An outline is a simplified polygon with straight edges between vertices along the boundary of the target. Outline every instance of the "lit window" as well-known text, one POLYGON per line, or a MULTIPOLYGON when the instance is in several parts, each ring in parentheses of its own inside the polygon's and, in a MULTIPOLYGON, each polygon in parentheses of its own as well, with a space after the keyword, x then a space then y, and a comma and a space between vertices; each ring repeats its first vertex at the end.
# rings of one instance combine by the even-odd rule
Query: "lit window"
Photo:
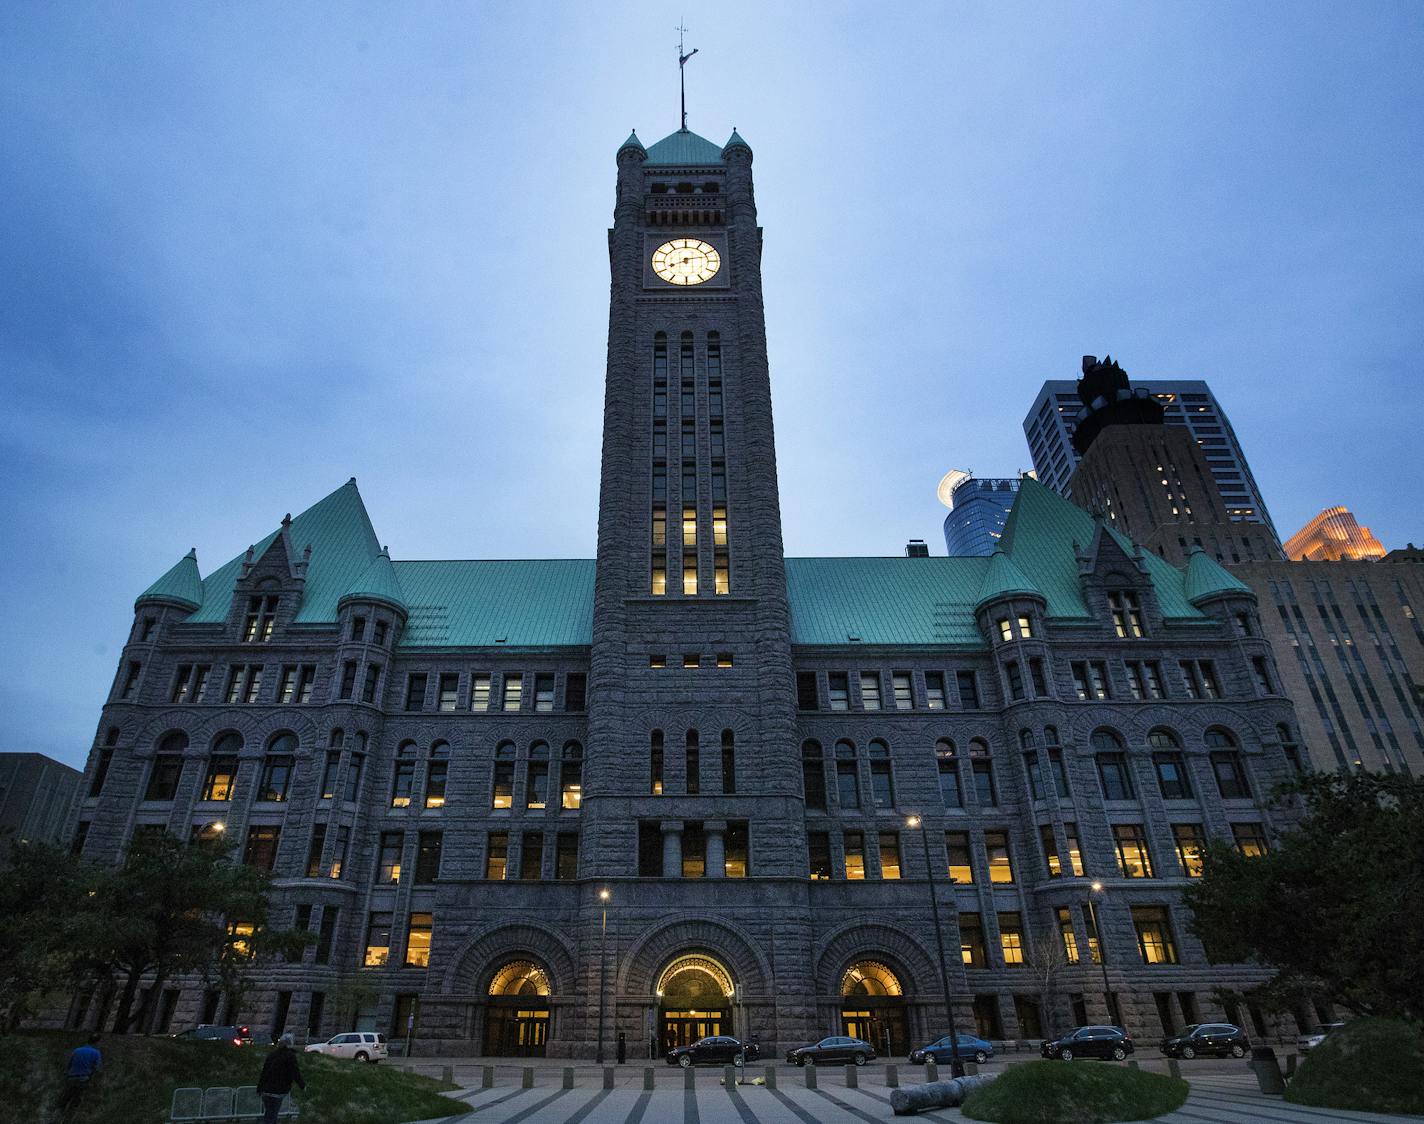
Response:
POLYGON ((697 538, 696 508, 692 506, 684 506, 682 520, 682 540, 684 547, 696 546, 697 538))
POLYGON ((1175 849, 1183 873, 1190 878, 1201 878, 1203 871, 1203 856, 1206 846, 1205 834, 1201 824, 1193 823, 1172 824, 1175 849))
POLYGON ((950 831, 945 834, 949 878, 956 884, 968 885, 974 883, 974 878, 969 833, 962 831, 950 831))
POLYGON ((503 682, 503 696, 502 709, 507 712, 516 712, 520 710, 522 705, 522 674, 505 674, 503 682))
POLYGON ((1153 871, 1147 846, 1145 830, 1142 824, 1115 824, 1112 829, 1119 870, 1124 878, 1153 878, 1153 871))
POLYGON ((682 591, 684 595, 695 595, 698 590, 697 558, 695 554, 685 554, 683 560, 683 568, 682 591))
POLYGON ((867 710, 879 710, 881 706, 880 684, 878 674, 874 673, 861 673, 860 678, 861 699, 863 708, 867 710))
POLYGON ((865 880, 865 864, 864 835, 859 832, 846 832, 844 836, 846 875, 847 880, 865 880))
POLYGON ((714 546, 725 548, 728 544, 728 532, 727 509, 723 507, 715 507, 713 513, 713 526, 714 546))
POLYGON ((363 967, 384 967, 389 960, 390 948, 390 939, 393 917, 390 912, 372 912, 369 916, 366 946, 363 961, 363 967))
POLYGON ((477 712, 484 712, 490 710, 491 696, 491 678, 489 674, 476 673, 472 675, 471 688, 471 710, 477 712))
POLYGON ((1233 823, 1231 827, 1236 850, 1242 855, 1249 858, 1262 857, 1268 853, 1268 845, 1263 826, 1259 823, 1233 823))
POLYGON ((1138 939, 1139 949, 1143 962, 1148 965, 1175 964, 1178 958, 1170 927, 1168 913, 1164 906, 1132 906, 1131 913, 1138 939))
POLYGON ((1021 913, 1013 912, 998 915, 1003 960, 1007 967, 1023 966, 1025 962, 1024 937, 1021 913))
POLYGON ((1014 874, 1011 861, 1007 832, 1001 830, 985 831, 984 836, 991 883, 1014 883, 1014 874))

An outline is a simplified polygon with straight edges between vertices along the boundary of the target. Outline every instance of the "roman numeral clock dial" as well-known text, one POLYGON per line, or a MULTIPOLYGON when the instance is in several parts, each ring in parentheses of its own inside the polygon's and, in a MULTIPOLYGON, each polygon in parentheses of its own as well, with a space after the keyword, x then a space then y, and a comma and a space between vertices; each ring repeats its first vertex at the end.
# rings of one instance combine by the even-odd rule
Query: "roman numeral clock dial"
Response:
POLYGON ((702 284, 717 274, 721 267, 720 256, 717 250, 706 242, 690 238, 681 238, 665 242, 654 251, 651 261, 652 267, 657 276, 669 284, 688 286, 702 284))

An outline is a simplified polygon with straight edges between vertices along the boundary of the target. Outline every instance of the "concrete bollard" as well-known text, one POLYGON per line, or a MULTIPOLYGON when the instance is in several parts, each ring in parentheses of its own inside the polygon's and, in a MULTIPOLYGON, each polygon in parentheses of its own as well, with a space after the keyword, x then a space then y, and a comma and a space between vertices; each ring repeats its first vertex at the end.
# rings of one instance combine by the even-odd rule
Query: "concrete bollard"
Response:
POLYGON ((899 1086, 898 1073, 897 1065, 888 1063, 885 1067, 885 1085, 889 1088, 894 1088, 899 1086))
POLYGON ((441 1079, 444 1084, 454 1084, 454 1067, 451 1065, 446 1065, 441 1067, 441 1079))
POLYGON ((978 1074, 978 1066, 975 1062, 967 1060, 963 1062, 964 1074, 970 1076, 978 1074))
POLYGON ((777 1073, 775 1065, 766 1065, 764 1069, 765 1088, 774 1089, 777 1087, 777 1073))
POLYGON ((684 1090, 695 1090, 695 1068, 690 1066, 683 1070, 684 1080, 684 1090))
POLYGON ((737 1084, 737 1071, 735 1066, 724 1066, 723 1070, 722 1085, 729 1088, 737 1084))
POLYGON ((615 1087, 615 1068, 610 1066, 605 1066, 603 1069, 603 1079, 602 1088, 609 1091, 615 1087))
POLYGON ((1181 1079, 1181 1069, 1179 1061, 1175 1058, 1168 1057, 1168 1066, 1169 1074, 1173 1079, 1181 1079))
POLYGON ((651 1067, 645 1067, 643 1073, 643 1091, 650 1091, 654 1089, 654 1076, 655 1070, 651 1067))
POLYGON ((933 1057, 927 1057, 925 1065, 925 1070, 926 1074, 925 1079, 926 1083, 933 1083, 939 1081, 937 1063, 933 1057))
POLYGON ((486 1089, 492 1088, 494 1084, 494 1067, 490 1065, 481 1066, 481 1074, 480 1089, 486 1089))
POLYGON ((858 1071, 856 1066, 852 1065, 846 1066, 845 1080, 847 1088, 858 1088, 858 1071))
POLYGON ((534 1084, 534 1069, 531 1067, 523 1067, 522 1072, 521 1087, 525 1089, 533 1088, 534 1084))
POLYGON ((562 1089, 567 1090, 574 1088, 574 1071, 572 1067, 564 1067, 562 1070, 562 1089))
POLYGON ((809 1089, 813 1089, 817 1088, 817 1072, 813 1063, 808 1062, 804 1065, 805 1087, 809 1089))
POLYGON ((1298 1062, 1298 1055, 1295 1053, 1289 1053, 1285 1059, 1285 1076, 1288 1080, 1295 1075, 1298 1062))

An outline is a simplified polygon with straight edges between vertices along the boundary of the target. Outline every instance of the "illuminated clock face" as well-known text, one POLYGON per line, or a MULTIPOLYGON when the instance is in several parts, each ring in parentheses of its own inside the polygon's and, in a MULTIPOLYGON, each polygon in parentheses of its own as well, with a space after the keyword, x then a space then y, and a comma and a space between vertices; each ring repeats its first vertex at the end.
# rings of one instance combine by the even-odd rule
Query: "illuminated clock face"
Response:
POLYGON ((671 284, 688 286, 701 284, 716 275, 720 268, 720 255, 714 247, 703 241, 690 238, 670 240, 657 248, 652 257, 652 266, 658 277, 671 284))

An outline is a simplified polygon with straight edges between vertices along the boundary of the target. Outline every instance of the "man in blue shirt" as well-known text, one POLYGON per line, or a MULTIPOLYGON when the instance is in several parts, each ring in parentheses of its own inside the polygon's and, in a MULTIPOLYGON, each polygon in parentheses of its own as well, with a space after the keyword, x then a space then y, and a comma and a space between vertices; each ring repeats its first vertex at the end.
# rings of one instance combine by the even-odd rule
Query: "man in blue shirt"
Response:
POLYGON ((92 1079, 102 1068, 102 1057, 97 1045, 101 1037, 95 1033, 82 1045, 73 1050, 69 1058, 64 1089, 61 1094, 57 1106, 64 1120, 80 1103, 92 1079))

